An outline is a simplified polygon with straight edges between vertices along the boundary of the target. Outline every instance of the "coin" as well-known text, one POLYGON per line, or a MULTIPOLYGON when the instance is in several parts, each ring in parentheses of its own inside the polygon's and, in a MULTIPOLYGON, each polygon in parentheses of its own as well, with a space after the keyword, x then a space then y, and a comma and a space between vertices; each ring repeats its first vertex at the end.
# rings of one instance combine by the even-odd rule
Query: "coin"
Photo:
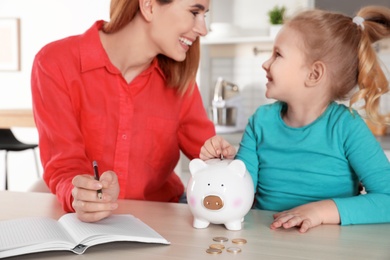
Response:
POLYGON ((232 243, 237 244, 246 244, 247 242, 247 240, 242 238, 234 238, 236 239, 232 239, 232 243))
POLYGON ((217 242, 222 242, 220 243, 224 242, 227 242, 228 240, 228 238, 224 237, 214 237, 213 240, 217 242))
POLYGON ((208 248, 206 251, 207 253, 212 254, 218 254, 222 253, 222 250, 220 249, 212 248, 208 248))
POLYGON ((212 244, 208 247, 211 248, 216 249, 220 249, 221 250, 225 248, 226 247, 222 244, 212 244))
POLYGON ((231 253, 232 253, 236 254, 241 252, 241 248, 237 247, 228 247, 226 250, 231 253))

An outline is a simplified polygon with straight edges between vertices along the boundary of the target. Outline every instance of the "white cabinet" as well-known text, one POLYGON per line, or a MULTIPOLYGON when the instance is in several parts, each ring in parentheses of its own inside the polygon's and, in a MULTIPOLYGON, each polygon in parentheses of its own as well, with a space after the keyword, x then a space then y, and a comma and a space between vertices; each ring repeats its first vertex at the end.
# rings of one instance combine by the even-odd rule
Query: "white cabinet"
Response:
POLYGON ((352 0, 354 1, 346 0, 313 0, 314 2, 314 7, 327 10, 342 12, 350 16, 354 16, 359 10, 362 6, 371 5, 377 5, 390 7, 390 3, 389 0, 352 0))
POLYGON ((313 0, 278 0, 270 1, 248 0, 215 0, 210 2, 210 14, 207 15, 210 23, 227 23, 232 25, 238 29, 240 34, 246 34, 250 31, 263 30, 268 30, 269 28, 268 11, 277 6, 286 6, 286 16, 290 16, 297 11, 313 7, 313 0))

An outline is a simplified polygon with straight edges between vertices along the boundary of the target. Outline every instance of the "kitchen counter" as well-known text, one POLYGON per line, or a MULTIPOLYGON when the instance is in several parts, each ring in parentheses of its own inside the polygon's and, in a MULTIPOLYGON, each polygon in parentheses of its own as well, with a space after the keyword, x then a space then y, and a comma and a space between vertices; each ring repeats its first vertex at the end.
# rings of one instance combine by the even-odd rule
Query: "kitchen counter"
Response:
POLYGON ((35 121, 34 123, 33 113, 31 109, 0 109, 0 128, 22 127, 35 127, 35 121))

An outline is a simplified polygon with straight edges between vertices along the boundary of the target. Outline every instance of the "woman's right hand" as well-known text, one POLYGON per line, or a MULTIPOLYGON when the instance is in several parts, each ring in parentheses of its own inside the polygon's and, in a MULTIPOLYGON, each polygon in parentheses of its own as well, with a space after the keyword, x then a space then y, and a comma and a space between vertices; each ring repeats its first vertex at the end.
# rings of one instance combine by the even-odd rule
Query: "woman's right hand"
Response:
POLYGON ((118 207, 117 201, 119 194, 119 185, 117 175, 112 171, 106 171, 100 176, 100 180, 98 182, 92 175, 79 175, 73 178, 72 183, 74 186, 72 193, 73 200, 72 205, 79 219, 85 222, 95 222, 105 218, 112 214, 112 211, 118 207), (98 199, 97 191, 102 188, 102 199, 98 199))
POLYGON ((222 157, 228 159, 233 159, 236 153, 236 149, 228 142, 223 138, 217 135, 207 140, 201 149, 199 157, 200 159, 205 160, 216 158, 220 158, 222 157))

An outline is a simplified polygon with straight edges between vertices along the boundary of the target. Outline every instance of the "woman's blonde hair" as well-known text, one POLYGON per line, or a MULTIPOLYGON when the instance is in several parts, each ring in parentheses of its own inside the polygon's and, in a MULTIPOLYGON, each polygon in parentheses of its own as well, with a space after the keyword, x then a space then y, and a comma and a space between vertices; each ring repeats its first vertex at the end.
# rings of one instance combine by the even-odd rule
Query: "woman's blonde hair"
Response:
MULTIPOLYGON (((157 57, 159 65, 167 80, 167 85, 174 88, 177 88, 179 93, 183 94, 189 87, 193 87, 195 84, 197 70, 199 65, 200 55, 200 43, 198 37, 193 43, 187 53, 186 58, 183 62, 178 62, 164 55, 158 55, 157 57)), ((106 23, 103 28, 104 32, 111 33, 117 32, 130 22, 131 22, 139 10, 139 0, 111 0, 110 9, 110 21, 106 23)), ((170 4, 175 0, 155 0, 160 4, 170 4)))
POLYGON ((332 85, 332 100, 346 100, 357 85, 359 89, 354 92, 350 98, 349 107, 361 100, 364 100, 364 104, 360 108, 365 110, 365 114, 370 121, 381 124, 390 124, 390 115, 381 114, 379 107, 380 96, 389 91, 389 83, 381 67, 372 44, 381 39, 390 37, 390 9, 385 7, 373 6, 368 6, 361 9, 356 15, 362 18, 361 23, 357 22, 353 22, 352 18, 340 13, 329 12, 320 10, 311 10, 302 12, 287 22, 287 25, 302 33, 306 55, 309 62, 321 61, 325 63, 329 72, 332 85))

